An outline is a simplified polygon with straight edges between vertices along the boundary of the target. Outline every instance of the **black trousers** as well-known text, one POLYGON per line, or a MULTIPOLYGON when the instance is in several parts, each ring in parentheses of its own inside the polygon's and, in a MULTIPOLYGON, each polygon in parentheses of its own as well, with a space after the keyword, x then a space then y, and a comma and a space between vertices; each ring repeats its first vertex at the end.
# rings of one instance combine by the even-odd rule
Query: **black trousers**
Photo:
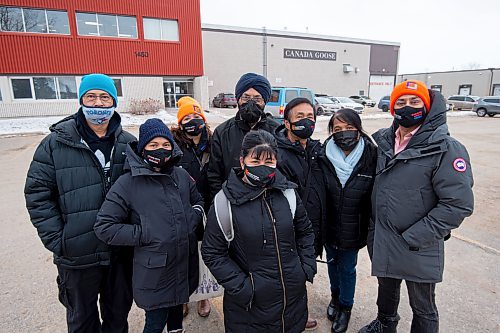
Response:
MULTIPOLYGON (((435 283, 420 283, 405 280, 407 286, 410 304, 413 314, 413 318, 411 328, 411 333, 438 333, 439 329, 439 319, 438 312, 435 301, 435 283)), ((384 278, 378 277, 378 294, 377 303, 379 316, 394 321, 399 318, 397 312, 400 300, 400 290, 402 279, 384 278)))
POLYGON ((145 324, 144 328, 143 333, 162 333, 166 325, 168 332, 177 331, 182 331, 183 325, 182 326, 183 316, 183 305, 181 304, 176 306, 166 308, 162 308, 153 310, 147 310, 145 313, 145 324))
POLYGON ((110 266, 99 266, 82 269, 71 269, 58 266, 58 275, 57 280, 59 291, 59 300, 66 308, 68 333, 128 333, 127 317, 132 305, 132 256, 124 255, 113 258, 110 266), (99 317, 98 302, 99 301, 102 324, 99 317))

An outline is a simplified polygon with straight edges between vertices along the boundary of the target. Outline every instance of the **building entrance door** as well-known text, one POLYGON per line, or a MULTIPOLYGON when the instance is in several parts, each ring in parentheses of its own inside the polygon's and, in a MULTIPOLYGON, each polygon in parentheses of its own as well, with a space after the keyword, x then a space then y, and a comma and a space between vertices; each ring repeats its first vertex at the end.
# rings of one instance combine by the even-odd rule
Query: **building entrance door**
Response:
POLYGON ((168 108, 175 108, 177 101, 182 97, 187 96, 194 97, 193 79, 177 80, 173 80, 170 78, 164 78, 164 83, 163 81, 164 88, 165 106, 168 108))

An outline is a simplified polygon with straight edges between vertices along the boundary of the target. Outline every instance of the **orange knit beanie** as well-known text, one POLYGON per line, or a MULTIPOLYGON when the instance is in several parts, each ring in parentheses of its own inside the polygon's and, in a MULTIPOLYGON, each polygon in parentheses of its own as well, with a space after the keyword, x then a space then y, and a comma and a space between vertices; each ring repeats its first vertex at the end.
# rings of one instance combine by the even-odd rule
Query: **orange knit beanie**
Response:
POLYGON ((416 80, 407 80, 395 86, 391 94, 390 99, 390 111, 394 116, 394 105, 398 98, 404 95, 414 95, 420 97, 424 103, 427 113, 429 112, 431 105, 430 97, 429 92, 427 88, 423 82, 416 80))
POLYGON ((186 116, 190 114, 195 113, 201 116, 206 123, 206 118, 203 110, 200 105, 198 101, 197 102, 194 98, 187 96, 180 98, 177 103, 178 109, 177 115, 178 123, 179 124, 181 123, 182 119, 186 116))

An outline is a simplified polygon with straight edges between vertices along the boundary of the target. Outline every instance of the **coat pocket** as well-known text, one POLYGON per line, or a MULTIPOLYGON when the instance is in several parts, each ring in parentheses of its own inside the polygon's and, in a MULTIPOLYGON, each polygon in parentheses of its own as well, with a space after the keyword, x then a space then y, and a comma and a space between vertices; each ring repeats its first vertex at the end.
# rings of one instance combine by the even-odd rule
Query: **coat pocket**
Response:
POLYGON ((161 278, 166 268, 168 255, 164 252, 156 252, 140 250, 134 253, 133 278, 133 282, 134 288, 143 289, 156 289, 161 278))

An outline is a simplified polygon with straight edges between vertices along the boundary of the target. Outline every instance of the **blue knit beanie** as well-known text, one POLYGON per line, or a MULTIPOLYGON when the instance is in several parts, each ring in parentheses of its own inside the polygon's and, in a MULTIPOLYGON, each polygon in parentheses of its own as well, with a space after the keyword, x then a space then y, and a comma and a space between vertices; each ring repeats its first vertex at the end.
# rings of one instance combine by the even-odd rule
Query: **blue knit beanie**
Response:
POLYGON ((141 154, 145 147, 153 138, 158 137, 163 137, 169 140, 173 147, 174 141, 172 134, 167 126, 163 122, 163 121, 157 118, 151 118, 141 125, 139 129, 139 139, 137 149, 137 153, 141 154))
POLYGON ((266 103, 268 102, 271 94, 271 86, 268 80, 263 76, 258 74, 252 73, 246 73, 240 78, 236 85, 235 90, 235 94, 237 101, 242 96, 244 92, 251 88, 253 88, 260 93, 266 103))
POLYGON ((80 84, 79 91, 79 100, 82 105, 82 98, 85 93, 91 90, 97 89, 102 90, 106 92, 113 98, 115 108, 117 105, 117 92, 116 87, 113 80, 108 76, 104 74, 90 74, 83 77, 80 84))

